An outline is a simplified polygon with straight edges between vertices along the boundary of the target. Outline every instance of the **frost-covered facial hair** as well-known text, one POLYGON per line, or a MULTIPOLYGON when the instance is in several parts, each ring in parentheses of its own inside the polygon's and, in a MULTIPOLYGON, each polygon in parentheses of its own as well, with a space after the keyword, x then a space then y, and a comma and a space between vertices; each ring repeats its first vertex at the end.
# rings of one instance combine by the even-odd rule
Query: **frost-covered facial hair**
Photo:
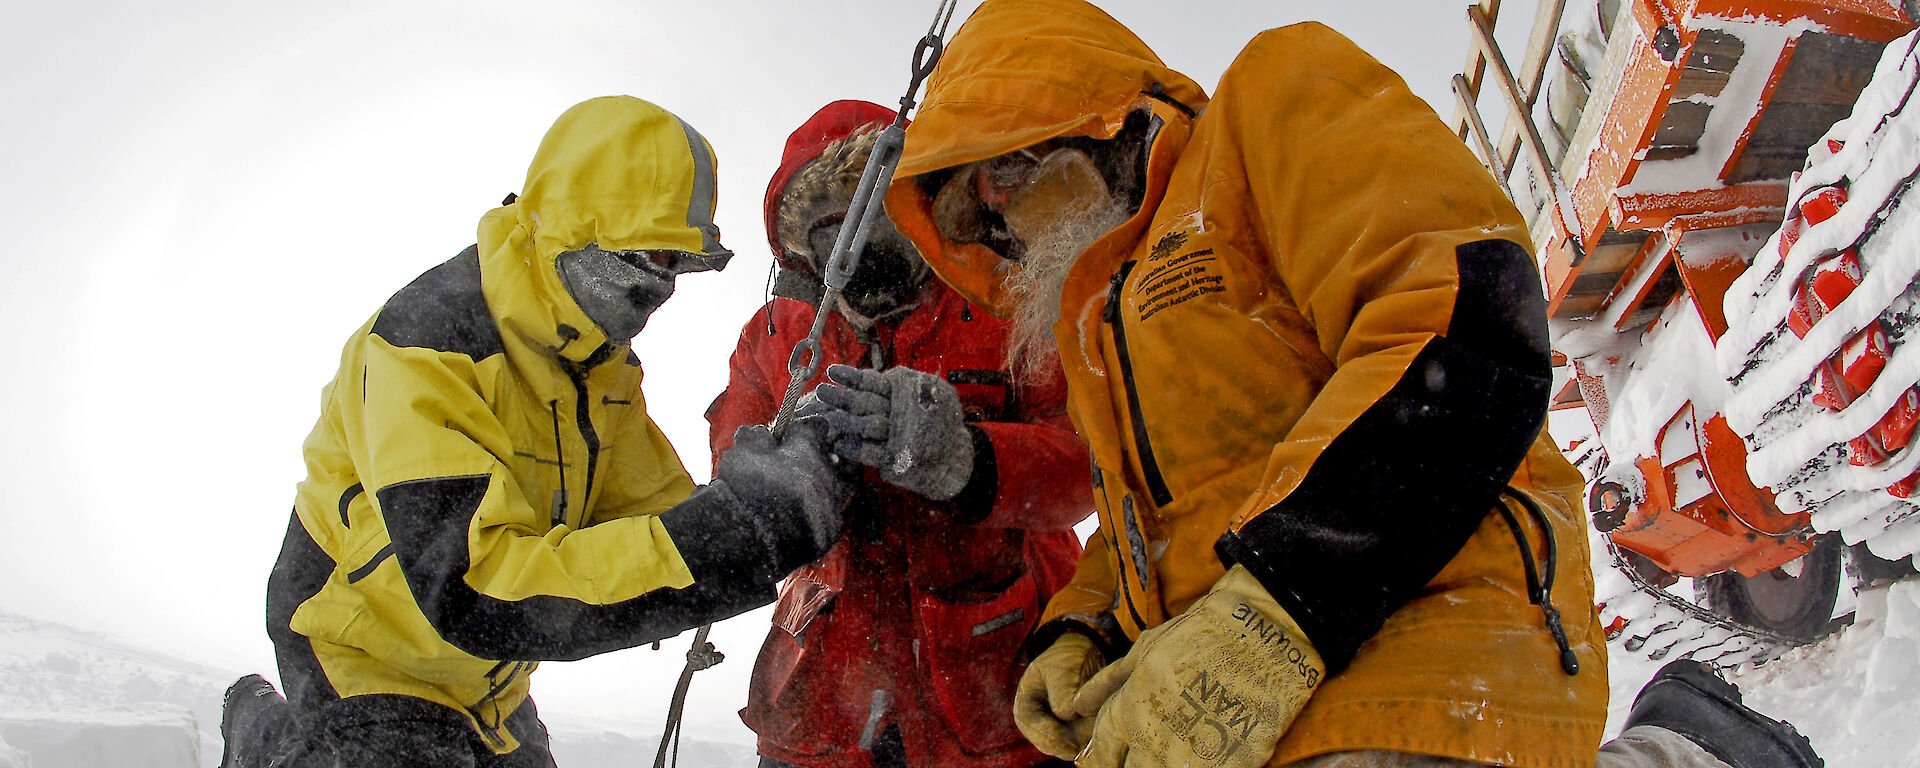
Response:
POLYGON ((1006 362, 1010 369, 1025 380, 1032 380, 1049 373, 1059 365, 1057 341, 1052 328, 1059 318, 1062 289, 1071 266, 1085 249, 1105 234, 1126 221, 1131 214, 1130 206, 1123 201, 1108 199, 1103 205, 1067 211, 1024 242, 1024 252, 1019 268, 1009 272, 1003 287, 1014 308, 1009 321, 1006 362))
POLYGON ((616 252, 603 250, 591 243, 587 248, 563 252, 557 258, 557 268, 567 290, 584 313, 615 343, 630 341, 643 328, 651 314, 671 296, 679 270, 672 265, 679 260, 669 256, 660 259, 646 252, 616 252))

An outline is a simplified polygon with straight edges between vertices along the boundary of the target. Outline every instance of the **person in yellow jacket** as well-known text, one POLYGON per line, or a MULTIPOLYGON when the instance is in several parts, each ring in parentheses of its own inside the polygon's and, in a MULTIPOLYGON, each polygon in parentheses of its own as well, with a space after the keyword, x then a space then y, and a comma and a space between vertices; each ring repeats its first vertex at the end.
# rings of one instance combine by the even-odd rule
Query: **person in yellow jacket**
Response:
MULTIPOLYGON (((1013 323, 1024 366, 1063 365, 1073 422, 1092 450, 1099 525, 1072 583, 1049 602, 1016 705, 1015 719, 1036 746, 1084 766, 1443 765, 1590 766, 1599 759, 1608 688, 1604 639, 1596 620, 1577 474, 1543 430, 1551 376, 1544 303, 1523 219, 1473 157, 1398 77, 1332 30, 1310 23, 1259 33, 1227 70, 1212 94, 1166 65, 1133 33, 1083 0, 986 0, 952 40, 931 78, 886 202, 890 216, 946 282, 1013 323)), ((1652 725, 1609 747, 1611 755, 1681 755, 1681 765, 1743 760, 1746 734, 1766 732, 1789 757, 1806 740, 1743 718, 1735 692, 1696 664, 1670 669, 1635 712, 1652 725), (1694 732, 1744 723, 1740 737, 1696 745, 1694 732), (1662 713, 1705 711, 1695 722, 1662 713)))
POLYGON ((304 451, 308 468, 268 590, 268 623, 288 704, 259 676, 244 678, 228 692, 223 766, 551 766, 545 731, 528 696, 528 678, 541 660, 570 660, 645 643, 773 601, 779 578, 826 552, 837 538, 849 487, 824 454, 823 431, 806 419, 778 439, 761 427, 743 427, 708 485, 697 489, 644 405, 640 364, 629 344, 683 273, 722 268, 730 256, 711 221, 716 197, 714 152, 691 125, 655 105, 627 96, 585 101, 562 114, 541 143, 522 191, 480 219, 477 243, 399 290, 349 340, 304 451))

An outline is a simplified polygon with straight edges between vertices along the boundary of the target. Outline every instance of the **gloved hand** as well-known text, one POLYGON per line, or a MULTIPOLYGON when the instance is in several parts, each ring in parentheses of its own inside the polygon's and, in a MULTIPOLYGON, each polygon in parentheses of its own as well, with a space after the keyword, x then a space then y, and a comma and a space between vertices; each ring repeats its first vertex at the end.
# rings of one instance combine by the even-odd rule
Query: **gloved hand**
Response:
POLYGON ((746 506, 770 542, 781 573, 823 556, 839 538, 843 527, 845 507, 852 494, 852 483, 835 464, 826 445, 827 425, 818 418, 795 419, 781 439, 764 426, 743 426, 735 432, 734 444, 722 456, 713 476, 746 506))
POLYGON ((1057 758, 1071 760, 1086 746, 1094 722, 1093 711, 1081 712, 1074 708, 1075 698, 1084 683, 1106 664, 1104 656, 1086 635, 1068 632, 1057 639, 1031 662, 1019 681, 1013 703, 1015 723, 1028 740, 1043 752, 1057 758))
POLYGON ((1198 601, 1177 617, 1143 633, 1127 656, 1103 670, 1081 688, 1074 706, 1080 711, 1099 706, 1090 742, 1078 758, 1079 768, 1119 768, 1123 766, 1205 766, 1211 768, 1259 768, 1267 763, 1280 739, 1325 676, 1325 664, 1293 620, 1244 567, 1234 566, 1198 601))
POLYGON ((940 502, 957 496, 972 475, 974 459, 973 439, 963 423, 961 403, 953 386, 941 377, 907 368, 894 368, 883 371, 864 370, 836 364, 828 367, 828 381, 814 390, 822 403, 832 408, 819 416, 831 426, 832 449, 838 456, 876 468, 884 481, 940 502))

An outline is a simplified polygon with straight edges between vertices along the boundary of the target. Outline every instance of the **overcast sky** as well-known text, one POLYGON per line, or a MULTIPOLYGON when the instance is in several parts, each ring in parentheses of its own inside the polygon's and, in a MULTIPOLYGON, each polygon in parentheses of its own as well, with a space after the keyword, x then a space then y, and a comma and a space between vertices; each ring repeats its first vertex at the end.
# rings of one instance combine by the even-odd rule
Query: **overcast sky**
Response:
MULTIPOLYGON (((709 474, 703 409, 725 384, 727 355, 742 324, 762 301, 769 263, 759 203, 787 133, 826 101, 845 97, 895 104, 907 83, 910 51, 932 15, 934 0, 708 0, 700 3, 605 0, 273 3, 237 2, 1 2, 0 7, 0 215, 13 244, 0 255, 0 328, 7 329, 0 403, 0 610, 49 618, 238 671, 273 671, 263 624, 263 590, 302 471, 300 450, 344 341, 394 290, 472 242, 478 217, 519 186, 542 133, 566 107, 593 96, 628 93, 654 102, 695 124, 719 153, 721 239, 740 254, 725 273, 690 275, 637 341, 650 409, 698 481, 709 474)), ((1181 0, 1100 1, 1172 65, 1207 87, 1258 30, 1314 19, 1340 30, 1406 77, 1416 92, 1451 116, 1449 81, 1467 55, 1466 0, 1181 0)), ((573 712, 637 722, 658 722, 689 634, 664 645, 541 670, 534 691, 549 719, 573 712)), ((715 634, 730 661, 698 676, 690 705, 689 736, 750 741, 735 715, 768 616, 764 609, 723 624, 715 634)), ((1531 2, 1516 1, 1498 28, 1509 50, 1523 44, 1531 2)), ((961 0, 955 27, 979 4, 961 0)))

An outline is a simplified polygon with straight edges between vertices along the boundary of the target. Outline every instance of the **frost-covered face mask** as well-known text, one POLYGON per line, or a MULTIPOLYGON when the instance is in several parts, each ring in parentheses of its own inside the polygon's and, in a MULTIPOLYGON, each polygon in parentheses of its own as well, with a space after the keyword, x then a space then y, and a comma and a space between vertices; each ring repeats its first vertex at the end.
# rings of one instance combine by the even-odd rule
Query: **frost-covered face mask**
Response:
POLYGON ((1045 143, 973 163, 958 171, 935 196, 933 203, 933 219, 940 232, 955 243, 979 242, 1013 260, 1022 260, 1030 243, 1043 235, 1058 221, 1075 219, 1113 206, 1113 193, 1093 158, 1083 150, 1045 143))
MULTIPOLYGON (((868 319, 885 319, 918 305, 922 288, 931 278, 933 272, 909 240, 883 216, 876 221, 854 272, 841 297, 853 311, 868 319)), ((810 252, 824 256, 831 253, 842 222, 838 215, 817 222, 808 234, 810 252)))
POLYGON ((1031 166, 1017 164, 1003 173, 1005 177, 1018 180, 1007 186, 996 186, 995 174, 982 173, 982 198, 992 203, 1003 198, 1005 202, 995 206, 1004 218, 1012 235, 1029 246, 1056 222, 1085 217, 1089 212, 1105 210, 1113 204, 1109 187, 1089 155, 1077 149, 1061 149, 1050 153, 1031 166))
POLYGON ((651 314, 672 295, 677 274, 712 269, 707 261, 692 254, 675 251, 606 251, 590 243, 586 248, 563 252, 556 259, 558 271, 566 290, 586 315, 614 342, 630 341, 645 325, 651 314))

